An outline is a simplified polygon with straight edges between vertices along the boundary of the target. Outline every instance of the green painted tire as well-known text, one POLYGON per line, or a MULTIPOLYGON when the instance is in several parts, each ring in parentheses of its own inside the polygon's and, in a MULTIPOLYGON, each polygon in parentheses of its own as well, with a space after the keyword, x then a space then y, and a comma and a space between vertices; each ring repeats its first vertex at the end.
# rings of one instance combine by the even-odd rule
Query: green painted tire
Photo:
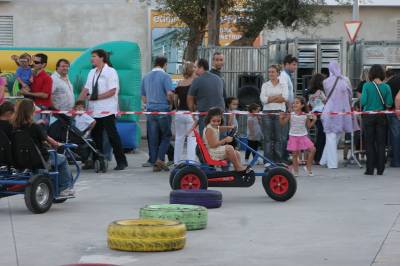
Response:
POLYGON ((166 204, 162 205, 148 205, 140 209, 140 219, 154 219, 173 220, 177 220, 186 225, 188 231, 205 229, 207 227, 208 215, 208 210, 201 206, 188 205, 170 204, 166 204))

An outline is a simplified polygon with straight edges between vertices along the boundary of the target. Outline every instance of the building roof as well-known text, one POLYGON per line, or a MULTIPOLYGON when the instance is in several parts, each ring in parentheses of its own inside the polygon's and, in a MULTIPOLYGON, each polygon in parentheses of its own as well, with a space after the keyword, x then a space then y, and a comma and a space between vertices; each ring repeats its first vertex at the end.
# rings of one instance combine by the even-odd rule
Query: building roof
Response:
MULTIPOLYGON (((385 6, 389 7, 396 6, 400 7, 400 1, 398 0, 359 0, 359 4, 361 7, 364 6, 385 6)), ((325 0, 328 5, 340 5, 344 3, 353 4, 353 0, 325 0)))

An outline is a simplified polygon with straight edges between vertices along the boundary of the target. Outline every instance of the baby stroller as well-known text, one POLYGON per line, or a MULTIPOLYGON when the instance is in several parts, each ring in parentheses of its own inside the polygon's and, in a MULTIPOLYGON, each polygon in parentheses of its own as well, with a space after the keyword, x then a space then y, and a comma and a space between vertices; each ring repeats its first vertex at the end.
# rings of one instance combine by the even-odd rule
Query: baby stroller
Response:
POLYGON ((108 161, 104 155, 97 149, 93 140, 86 138, 84 133, 74 126, 74 121, 73 117, 68 116, 64 114, 55 114, 54 116, 58 120, 51 124, 48 131, 48 135, 54 139, 60 142, 77 144, 78 146, 76 153, 76 160, 84 163, 90 160, 93 162, 94 168, 97 173, 101 172, 105 173, 108 169, 108 161))

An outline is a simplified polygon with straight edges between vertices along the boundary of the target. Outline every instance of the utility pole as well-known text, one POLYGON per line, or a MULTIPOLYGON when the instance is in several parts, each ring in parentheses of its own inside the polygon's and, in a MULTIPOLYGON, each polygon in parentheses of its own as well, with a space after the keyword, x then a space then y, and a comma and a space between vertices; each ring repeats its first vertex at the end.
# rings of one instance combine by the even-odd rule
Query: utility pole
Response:
POLYGON ((355 21, 359 20, 359 0, 354 0, 353 5, 353 18, 352 16, 353 21, 355 21))

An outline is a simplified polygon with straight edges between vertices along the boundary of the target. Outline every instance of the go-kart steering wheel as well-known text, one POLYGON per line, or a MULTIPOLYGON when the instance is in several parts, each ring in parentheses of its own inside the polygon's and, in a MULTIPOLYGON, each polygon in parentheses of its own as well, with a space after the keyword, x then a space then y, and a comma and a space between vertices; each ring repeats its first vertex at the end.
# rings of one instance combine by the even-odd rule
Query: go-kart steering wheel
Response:
POLYGON ((227 136, 231 137, 235 137, 238 132, 238 128, 236 127, 233 128, 233 129, 227 132, 227 136))

